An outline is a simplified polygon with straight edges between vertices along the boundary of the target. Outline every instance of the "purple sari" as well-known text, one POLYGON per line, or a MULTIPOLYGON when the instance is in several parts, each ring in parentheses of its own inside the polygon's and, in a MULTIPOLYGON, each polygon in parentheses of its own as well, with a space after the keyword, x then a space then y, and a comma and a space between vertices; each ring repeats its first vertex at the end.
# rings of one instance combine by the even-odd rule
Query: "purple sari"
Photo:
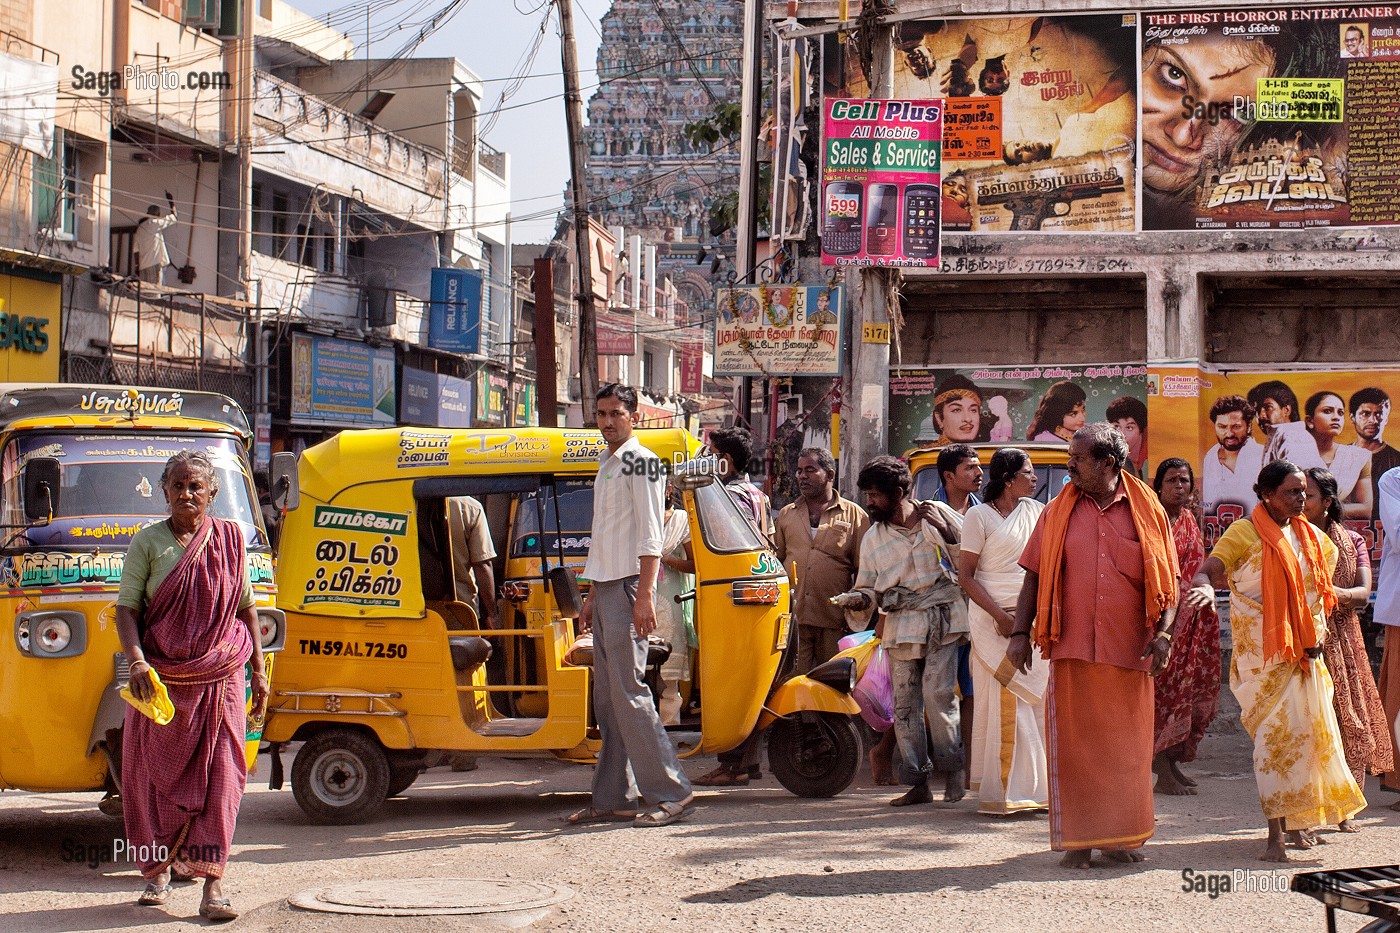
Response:
POLYGON ((130 707, 125 712, 121 782, 126 832, 143 876, 150 881, 173 863, 198 876, 220 878, 227 860, 247 775, 245 752, 246 694, 244 666, 254 652, 250 633, 237 614, 247 572, 243 535, 235 523, 206 516, 182 557, 154 593, 143 614, 142 646, 147 660, 167 686, 176 712, 174 721, 162 727, 130 707))

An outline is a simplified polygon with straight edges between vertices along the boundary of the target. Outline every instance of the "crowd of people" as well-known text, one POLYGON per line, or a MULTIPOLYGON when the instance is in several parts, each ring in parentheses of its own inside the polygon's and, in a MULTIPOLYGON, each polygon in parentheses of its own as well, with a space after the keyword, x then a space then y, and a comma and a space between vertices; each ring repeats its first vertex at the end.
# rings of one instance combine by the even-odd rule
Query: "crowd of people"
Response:
MULTIPOLYGON (((875 782, 910 785, 889 803, 901 807, 932 802, 935 776, 948 803, 972 793, 982 814, 1048 811, 1051 845, 1067 867, 1090 867, 1097 849, 1109 862, 1135 862, 1154 831, 1153 794, 1194 795, 1201 789, 1186 771, 1217 711, 1222 673, 1216 590, 1230 590, 1233 654, 1228 677, 1255 747, 1254 765, 1269 836, 1262 859, 1287 860, 1287 846, 1310 848, 1320 825, 1354 833, 1368 774, 1382 774, 1382 788, 1399 793, 1392 731, 1399 691, 1392 643, 1379 687, 1372 673, 1356 612, 1368 601, 1372 580, 1367 547, 1345 524, 1337 479, 1329 470, 1272 459, 1258 469, 1252 491, 1259 504, 1207 553, 1198 511, 1195 472, 1184 458, 1164 459, 1150 484, 1140 480, 1130 441, 1111 423, 1079 425, 1069 436, 1068 483, 1047 505, 1036 499, 1037 474, 1026 451, 1002 447, 985 466, 973 446, 949 444, 938 455, 939 491, 932 500, 915 500, 909 467, 897 457, 877 457, 861 467, 857 481, 865 507, 836 492, 836 463, 824 448, 805 448, 798 458, 799 499, 771 517, 767 501, 745 472, 753 449, 743 429, 727 429, 711 439, 731 495, 792 573, 796 642, 791 671, 800 674, 836 655, 841 635, 873 626, 890 664, 893 727, 870 754, 875 782)), ((757 739, 749 739, 692 784, 739 787, 761 777, 757 739)))
MULTIPOLYGON (((1333 472, 1276 458, 1262 464, 1252 488, 1258 505, 1228 527, 1208 556, 1193 505, 1196 476, 1183 458, 1163 459, 1150 486, 1137 477, 1130 443, 1114 425, 1100 421, 1080 426, 1069 437, 1066 485, 1045 505, 1036 499, 1037 474, 1026 451, 1002 447, 987 464, 965 443, 945 446, 937 460, 941 491, 935 499, 917 501, 906 462, 884 455, 861 466, 857 481, 865 508, 836 492, 837 464, 823 447, 801 450, 796 475, 800 498, 776 513, 748 475, 752 441, 740 427, 710 437, 727 491, 792 575, 796 640, 788 672, 803 673, 836 655, 842 633, 871 626, 889 659, 894 725, 870 754, 876 783, 895 783, 891 753, 897 747, 909 788, 889 803, 902 807, 932 802, 931 779, 942 776, 944 802, 975 794, 978 812, 998 816, 1047 810, 1051 845, 1068 867, 1088 868, 1097 849, 1109 862, 1135 862, 1154 831, 1153 794, 1196 794, 1200 788, 1185 771, 1216 713, 1222 671, 1216 590, 1229 590, 1232 645, 1229 680, 1254 747, 1253 764, 1268 835, 1263 859, 1285 862, 1288 847, 1310 848, 1320 826, 1355 833, 1368 774, 1380 774, 1382 789, 1400 794, 1394 731, 1400 709, 1400 640, 1391 629, 1377 683, 1357 618, 1373 587, 1368 546, 1343 524, 1345 497, 1333 472)), ((134 707, 127 711, 121 769, 127 837, 168 857, 141 863, 144 905, 165 904, 174 880, 204 878, 201 915, 219 921, 237 916, 221 886, 246 777, 243 743, 245 694, 259 717, 267 702, 267 682, 239 528, 208 514, 218 475, 203 453, 173 456, 160 480, 172 515, 135 535, 127 557, 116 616, 136 700, 148 704, 168 689, 181 728, 159 730, 134 707)), ((626 482, 623 465, 652 455, 632 436, 636 391, 611 383, 598 394, 597 419, 607 449, 599 461, 586 576, 592 583, 579 623, 594 636, 594 707, 602 738, 590 805, 568 816, 571 824, 616 820, 661 827, 685 816, 694 804, 693 786, 737 786, 761 777, 757 735, 721 756, 718 768, 691 781, 681 767, 664 725, 678 720, 686 651, 662 671, 662 694, 655 699, 643 678, 648 635, 659 629, 674 643, 693 642, 693 625, 668 597, 688 589, 694 565, 684 512, 659 483, 626 482)), ((1384 623, 1400 625, 1400 534, 1387 537, 1375 615, 1384 623)), ((1376 490, 1385 527, 1400 527, 1399 467, 1381 475, 1376 490)), ((488 544, 466 557, 463 579, 489 592, 488 544)), ((463 532, 481 523, 464 513, 463 532)))

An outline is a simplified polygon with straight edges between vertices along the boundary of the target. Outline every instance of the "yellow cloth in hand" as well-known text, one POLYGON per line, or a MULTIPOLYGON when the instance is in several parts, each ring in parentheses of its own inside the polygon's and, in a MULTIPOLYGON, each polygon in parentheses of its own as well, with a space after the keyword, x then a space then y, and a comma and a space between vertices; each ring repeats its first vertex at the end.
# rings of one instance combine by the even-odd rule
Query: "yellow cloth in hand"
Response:
POLYGON ((167 688, 160 679, 156 671, 152 668, 149 673, 154 685, 155 694, 150 701, 142 701, 137 699, 131 689, 130 682, 119 690, 120 696, 141 713, 162 726, 171 722, 175 714, 175 709, 169 695, 167 688))

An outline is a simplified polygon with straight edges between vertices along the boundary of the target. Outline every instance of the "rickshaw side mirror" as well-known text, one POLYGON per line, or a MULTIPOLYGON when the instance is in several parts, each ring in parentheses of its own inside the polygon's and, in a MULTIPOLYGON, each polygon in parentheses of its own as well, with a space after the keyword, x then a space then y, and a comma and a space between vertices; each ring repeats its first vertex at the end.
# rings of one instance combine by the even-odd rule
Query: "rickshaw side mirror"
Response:
POLYGON ((61 466, 58 460, 48 457, 33 458, 25 465, 23 473, 23 486, 24 508, 26 519, 31 522, 50 520, 58 512, 59 506, 61 475, 61 466))
POLYGON ((572 569, 566 566, 558 566, 550 569, 549 574, 550 587, 556 606, 562 617, 576 620, 581 614, 583 601, 577 579, 572 569))
POLYGON ((720 461, 711 455, 692 459, 673 466, 671 481, 678 489, 692 491, 711 484, 718 478, 721 472, 720 461))
POLYGON ((294 452, 284 451, 272 454, 270 469, 270 491, 274 507, 279 511, 292 511, 299 507, 300 495, 298 473, 297 456, 294 452))

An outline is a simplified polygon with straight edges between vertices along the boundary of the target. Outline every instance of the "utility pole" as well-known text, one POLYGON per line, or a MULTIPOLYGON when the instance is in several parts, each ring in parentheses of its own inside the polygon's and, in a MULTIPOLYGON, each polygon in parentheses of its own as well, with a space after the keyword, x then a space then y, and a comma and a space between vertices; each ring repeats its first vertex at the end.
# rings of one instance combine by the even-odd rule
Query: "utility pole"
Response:
POLYGON ((598 364, 596 318, 592 285, 592 264, 589 246, 590 228, 584 146, 582 135, 582 101, 578 83, 577 57, 573 25, 572 0, 557 0, 562 38, 562 55, 567 131, 570 155, 578 289, 576 295, 579 311, 579 355, 583 420, 586 425, 594 423, 596 398, 598 387, 598 364))
POLYGON ((537 399, 539 411, 539 422, 541 427, 556 427, 558 423, 557 398, 557 371, 553 268, 553 259, 548 255, 534 260, 534 291, 535 311, 534 326, 537 363, 537 399))
MULTIPOLYGON (((845 455, 841 459, 843 463, 863 464, 873 457, 887 453, 888 407, 887 387, 890 368, 890 345, 856 342, 852 335, 852 373, 849 403, 855 410, 854 417, 845 418, 852 428, 844 432, 845 455)), ((861 268, 852 324, 855 334, 861 334, 863 323, 892 324, 893 339, 898 340, 898 288, 903 279, 899 268, 861 268)), ((871 69, 867 76, 871 99, 887 99, 893 96, 895 44, 895 28, 882 18, 896 12, 895 0, 882 0, 870 17, 878 24, 867 40, 871 49, 871 69)), ((855 469, 842 470, 842 493, 848 496, 855 495, 855 469)))
MULTIPOLYGON (((759 117, 761 110, 761 65, 763 50, 763 0, 745 0, 743 29, 743 59, 741 69, 741 121, 739 194, 735 267, 738 281, 752 280, 756 267, 758 164, 757 138, 759 117)), ((748 427, 752 408, 753 378, 746 376, 740 379, 738 403, 740 422, 748 427)))

